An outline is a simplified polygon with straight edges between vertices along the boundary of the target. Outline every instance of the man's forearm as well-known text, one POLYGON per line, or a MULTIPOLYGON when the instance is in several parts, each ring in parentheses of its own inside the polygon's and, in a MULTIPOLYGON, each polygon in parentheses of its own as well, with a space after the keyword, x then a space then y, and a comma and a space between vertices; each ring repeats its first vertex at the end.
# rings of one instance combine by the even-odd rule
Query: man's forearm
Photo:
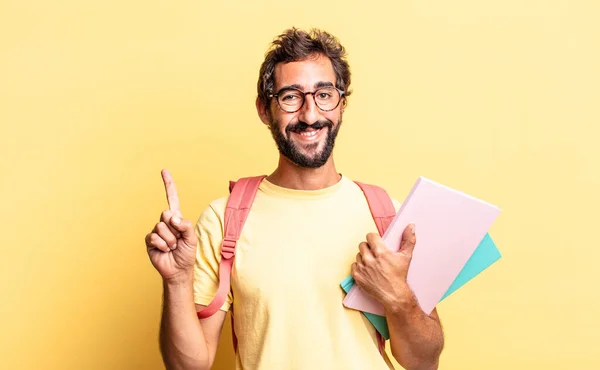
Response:
POLYGON ((163 309, 160 332, 160 350, 167 370, 202 370, 210 368, 209 353, 202 328, 197 317, 193 296, 192 279, 188 281, 173 283, 163 282, 164 296, 163 309))
POLYGON ((443 348, 443 331, 436 312, 434 311, 430 317, 423 312, 419 306, 415 297, 405 301, 391 303, 386 306, 386 316, 390 333, 390 342, 392 353, 398 362, 407 370, 430 370, 438 368, 440 355, 443 348))

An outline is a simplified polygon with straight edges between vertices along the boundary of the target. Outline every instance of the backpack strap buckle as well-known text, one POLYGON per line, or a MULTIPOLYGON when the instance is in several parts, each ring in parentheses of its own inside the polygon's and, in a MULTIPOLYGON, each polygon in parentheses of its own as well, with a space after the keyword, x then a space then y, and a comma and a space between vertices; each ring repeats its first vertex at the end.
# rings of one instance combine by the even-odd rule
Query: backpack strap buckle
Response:
POLYGON ((224 259, 230 259, 234 257, 235 253, 235 249, 237 241, 235 239, 231 239, 226 237, 223 241, 222 244, 221 254, 224 259))

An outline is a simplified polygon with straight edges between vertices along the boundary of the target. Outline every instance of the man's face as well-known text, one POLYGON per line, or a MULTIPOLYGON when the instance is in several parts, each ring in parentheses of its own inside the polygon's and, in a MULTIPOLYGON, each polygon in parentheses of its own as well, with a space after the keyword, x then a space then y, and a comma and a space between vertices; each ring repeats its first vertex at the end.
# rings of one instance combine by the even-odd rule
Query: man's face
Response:
MULTIPOLYGON (((317 168, 323 166, 331 156, 338 131, 340 127, 343 108, 343 101, 332 111, 321 111, 315 103, 314 95, 306 95, 304 105, 297 112, 288 113, 281 109, 277 102, 276 98, 272 98, 269 103, 268 109, 270 113, 265 119, 281 154, 294 163, 302 167, 311 168, 317 168)), ((324 56, 318 56, 302 61, 286 63, 279 63, 275 68, 275 80, 274 93, 288 87, 294 87, 306 92, 312 92, 323 86, 335 86, 336 78, 330 59, 324 56)))

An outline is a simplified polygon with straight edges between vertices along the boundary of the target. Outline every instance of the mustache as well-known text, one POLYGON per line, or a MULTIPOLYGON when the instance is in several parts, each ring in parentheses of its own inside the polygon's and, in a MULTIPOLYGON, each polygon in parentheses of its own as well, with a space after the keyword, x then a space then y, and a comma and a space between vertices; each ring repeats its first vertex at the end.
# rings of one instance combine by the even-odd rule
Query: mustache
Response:
POLYGON ((297 123, 288 125, 286 128, 286 132, 290 132, 301 133, 311 128, 317 130, 328 127, 327 128, 331 129, 333 127, 333 123, 330 121, 321 120, 323 121, 317 121, 310 125, 304 122, 300 121, 297 123))

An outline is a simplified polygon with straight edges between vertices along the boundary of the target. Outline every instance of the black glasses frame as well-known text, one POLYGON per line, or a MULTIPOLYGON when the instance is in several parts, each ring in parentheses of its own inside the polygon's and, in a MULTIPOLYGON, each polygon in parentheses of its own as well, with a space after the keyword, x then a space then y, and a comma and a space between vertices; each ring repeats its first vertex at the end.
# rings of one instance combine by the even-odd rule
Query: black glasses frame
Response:
POLYGON ((316 105, 321 111, 328 112, 334 110, 338 107, 344 96, 345 91, 341 90, 334 86, 323 86, 311 92, 305 92, 299 89, 290 87, 291 88, 284 88, 280 90, 274 94, 272 93, 268 95, 268 98, 276 98, 277 103, 280 108, 284 111, 288 113, 294 113, 300 110, 304 105, 306 101, 306 95, 313 95, 313 99, 316 105), (333 87, 339 94, 339 99, 337 103, 333 108, 329 109, 325 109, 321 108, 314 97, 317 92, 323 89, 330 88, 333 87), (299 92, 303 96, 303 100, 301 104, 298 109, 291 111, 284 109, 281 104, 278 98, 281 93, 290 90, 294 90, 299 92))

